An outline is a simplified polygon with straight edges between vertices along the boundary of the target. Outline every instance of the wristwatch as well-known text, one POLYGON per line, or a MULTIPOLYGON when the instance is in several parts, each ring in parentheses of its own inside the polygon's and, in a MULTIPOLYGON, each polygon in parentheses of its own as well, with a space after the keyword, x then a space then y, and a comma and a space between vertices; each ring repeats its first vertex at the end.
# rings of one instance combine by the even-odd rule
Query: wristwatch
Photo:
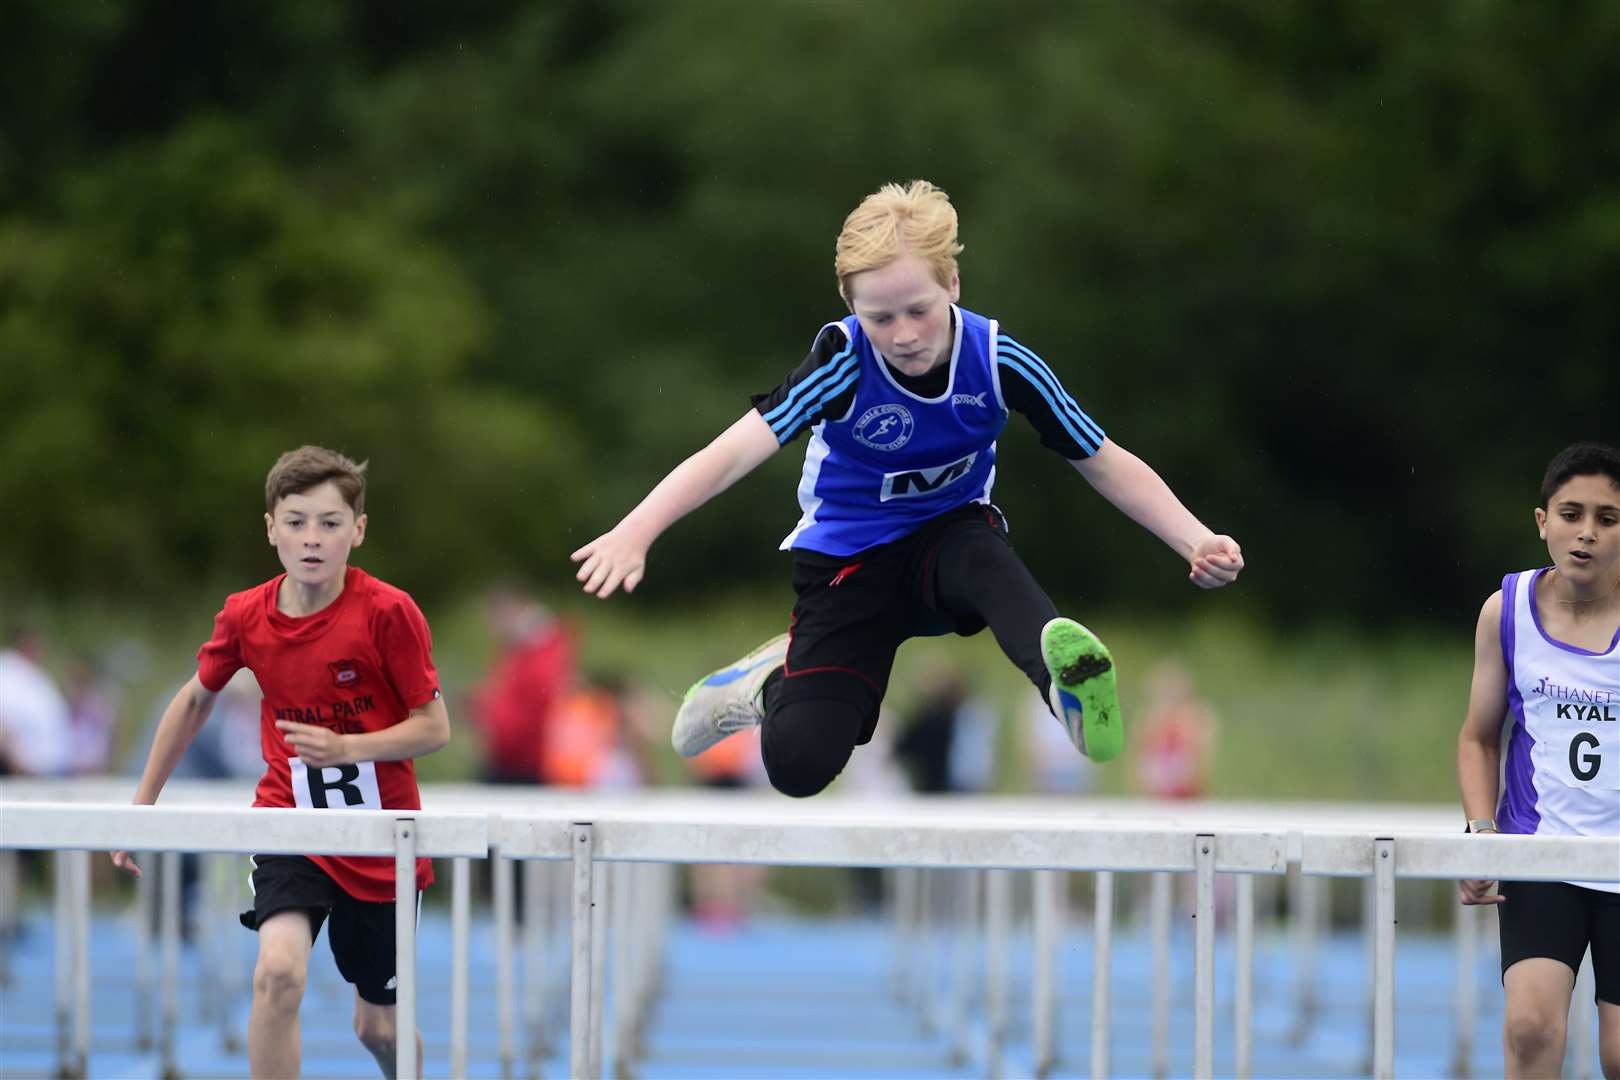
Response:
POLYGON ((1472 819, 1467 822, 1466 832, 1473 834, 1484 833, 1497 833, 1498 829, 1493 819, 1472 819))

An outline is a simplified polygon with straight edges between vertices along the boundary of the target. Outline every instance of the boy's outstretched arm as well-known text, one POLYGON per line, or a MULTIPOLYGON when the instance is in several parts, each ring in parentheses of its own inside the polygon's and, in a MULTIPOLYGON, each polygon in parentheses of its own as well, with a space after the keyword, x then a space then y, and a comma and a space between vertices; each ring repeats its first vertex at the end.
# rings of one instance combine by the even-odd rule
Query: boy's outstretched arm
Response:
MULTIPOLYGON (((217 694, 203 686, 195 673, 180 689, 165 710, 159 722, 148 758, 132 802, 137 805, 154 805, 165 783, 211 713, 217 694)), ((128 851, 116 851, 110 856, 114 865, 138 877, 141 872, 128 851)))
MULTIPOLYGON (((1502 651, 1500 625, 1503 596, 1500 590, 1484 603, 1476 626, 1474 667, 1466 715, 1457 742, 1457 775, 1465 819, 1471 821, 1494 818, 1500 765, 1500 737, 1506 709, 1507 673, 1502 651)), ((1492 890, 1491 880, 1467 880, 1460 882, 1460 900, 1465 905, 1502 903, 1503 897, 1492 890)))
POLYGON ((632 592, 643 577, 647 552, 653 542, 673 523, 724 490, 758 466, 780 448, 775 434, 756 410, 751 409, 707 446, 678 465, 613 529, 573 552, 570 559, 581 564, 576 574, 585 591, 606 599, 622 584, 626 592, 632 592))
POLYGON ((1111 440, 1106 438, 1096 454, 1070 463, 1092 487, 1117 508, 1166 543, 1190 563, 1189 580, 1203 588, 1216 588, 1235 581, 1244 565, 1240 546, 1231 537, 1214 533, 1186 509, 1162 478, 1146 463, 1111 440))

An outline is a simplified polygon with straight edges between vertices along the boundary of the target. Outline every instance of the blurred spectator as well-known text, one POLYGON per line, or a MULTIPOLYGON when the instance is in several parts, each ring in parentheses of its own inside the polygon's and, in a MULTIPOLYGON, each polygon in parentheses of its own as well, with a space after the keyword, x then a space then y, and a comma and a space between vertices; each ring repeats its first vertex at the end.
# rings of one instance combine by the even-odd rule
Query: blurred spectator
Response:
POLYGON ((566 787, 620 790, 643 786, 652 779, 648 714, 653 707, 646 692, 617 674, 592 674, 581 687, 563 695, 555 704, 540 736, 539 776, 544 783, 566 787))
POLYGON ((572 688, 575 678, 575 644, 564 626, 541 604, 515 590, 503 587, 490 591, 484 603, 485 617, 499 652, 484 683, 472 694, 471 714, 483 743, 482 779, 489 783, 539 783, 543 780, 542 758, 547 742, 546 730, 558 701, 572 688))
POLYGON ((1148 677, 1146 709, 1134 741, 1136 749, 1134 779, 1138 793, 1155 799, 1193 799, 1207 797, 1209 761, 1213 748, 1214 718, 1210 709, 1197 698, 1191 678, 1175 662, 1163 661, 1154 668, 1148 677))
POLYGON ((80 653, 73 660, 66 679, 66 696, 70 719, 70 746, 68 772, 76 776, 99 775, 109 771, 113 751, 112 740, 118 723, 117 688, 114 682, 89 655, 80 653))
POLYGON ((942 659, 926 669, 916 689, 916 701, 894 743, 894 755, 907 773, 912 789, 918 793, 983 792, 994 786, 996 717, 983 703, 971 697, 960 668, 942 659))
MULTIPOLYGON (((68 706, 49 674, 41 666, 43 647, 37 633, 20 626, 8 633, 5 647, 0 648, 0 775, 50 777, 65 774, 70 760, 70 727, 68 706)), ((0 853, 0 937, 10 938, 18 933, 21 927, 18 894, 22 872, 21 859, 18 852, 4 851, 0 853)))
POLYGON ((37 633, 21 627, 10 634, 4 648, 0 648, 0 773, 33 776, 63 776, 69 769, 72 753, 70 707, 51 677, 41 666, 43 647, 37 633))

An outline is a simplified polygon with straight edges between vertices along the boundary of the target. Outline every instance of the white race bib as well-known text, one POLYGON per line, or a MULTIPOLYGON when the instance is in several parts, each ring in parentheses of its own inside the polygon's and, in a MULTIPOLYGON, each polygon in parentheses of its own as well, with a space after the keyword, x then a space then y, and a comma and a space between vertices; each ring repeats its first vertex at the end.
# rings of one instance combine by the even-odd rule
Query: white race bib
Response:
POLYGON ((1620 731, 1615 731, 1617 724, 1611 722, 1600 725, 1593 724, 1570 735, 1566 763, 1571 779, 1602 791, 1620 792, 1620 731))
POLYGON ((288 758, 295 804, 299 808, 368 809, 382 809, 374 763, 369 761, 337 766, 309 767, 300 757, 288 758))

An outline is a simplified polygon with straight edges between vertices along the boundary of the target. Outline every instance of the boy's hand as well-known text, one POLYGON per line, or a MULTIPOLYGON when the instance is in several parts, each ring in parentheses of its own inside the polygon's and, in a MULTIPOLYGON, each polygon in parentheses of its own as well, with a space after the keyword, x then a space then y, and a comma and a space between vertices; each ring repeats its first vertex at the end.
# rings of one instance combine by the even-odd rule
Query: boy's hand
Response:
POLYGON ((1466 906, 1499 904, 1505 901, 1505 896, 1493 893, 1492 889, 1497 883, 1491 880, 1465 880, 1459 882, 1460 903, 1466 906))
POLYGON ((276 726, 290 745, 307 766, 321 767, 351 763, 347 753, 345 736, 321 726, 282 720, 278 720, 276 726))
POLYGON ((142 876, 142 872, 130 854, 126 851, 120 850, 111 853, 111 861, 115 867, 138 878, 142 876))
POLYGON ((616 528, 571 553, 570 560, 582 563, 575 578, 582 582, 584 591, 605 599, 622 585, 626 593, 631 593, 643 577, 648 544, 621 532, 621 528, 616 528))
POLYGON ((1241 549, 1235 540, 1226 535, 1212 535, 1204 540, 1194 549, 1190 561, 1189 580, 1197 586, 1207 589, 1217 588, 1235 581, 1244 566, 1241 549))

